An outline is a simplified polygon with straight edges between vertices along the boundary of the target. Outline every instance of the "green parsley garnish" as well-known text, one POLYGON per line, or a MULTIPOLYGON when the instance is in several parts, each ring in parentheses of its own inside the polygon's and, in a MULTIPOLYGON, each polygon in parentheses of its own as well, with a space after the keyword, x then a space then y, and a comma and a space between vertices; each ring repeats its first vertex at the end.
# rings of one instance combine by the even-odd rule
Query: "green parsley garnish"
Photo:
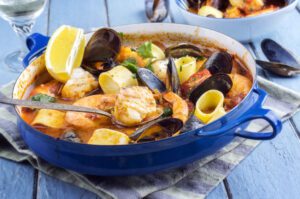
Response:
POLYGON ((152 53, 152 43, 150 42, 146 42, 143 44, 139 47, 138 46, 137 53, 144 58, 152 58, 154 57, 152 53))
POLYGON ((172 109, 168 107, 167 107, 163 109, 163 112, 162 117, 167 117, 172 115, 173 113, 172 109))
POLYGON ((122 32, 118 32, 119 37, 123 40, 124 37, 124 33, 122 32))
POLYGON ((136 73, 137 73, 138 68, 136 60, 134 58, 130 58, 126 59, 123 63, 120 64, 130 70, 131 72, 136 73))
POLYGON ((198 56, 197 58, 197 62, 199 59, 201 61, 205 59, 205 57, 203 56, 198 56))
POLYGON ((149 61, 146 66, 146 68, 152 71, 153 73, 154 71, 152 65, 152 63, 153 62, 149 61))
POLYGON ((32 102, 33 101, 37 101, 45 103, 51 102, 49 103, 54 103, 56 100, 54 97, 44 94, 39 93, 31 97, 32 102))

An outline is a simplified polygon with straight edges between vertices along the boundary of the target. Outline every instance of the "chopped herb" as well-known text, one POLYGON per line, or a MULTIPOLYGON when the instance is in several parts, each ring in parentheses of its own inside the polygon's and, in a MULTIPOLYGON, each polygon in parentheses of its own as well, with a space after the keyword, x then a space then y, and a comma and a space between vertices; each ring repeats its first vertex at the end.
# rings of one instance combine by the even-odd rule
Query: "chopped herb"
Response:
POLYGON ((131 71, 131 72, 136 73, 137 73, 138 68, 136 60, 133 58, 129 58, 125 60, 121 65, 125 67, 131 71))
POLYGON ((165 108, 164 108, 163 112, 162 117, 167 117, 172 115, 173 113, 172 109, 168 107, 167 107, 165 108))
POLYGON ((132 74, 132 78, 134 79, 138 78, 136 76, 136 74, 132 74))
POLYGON ((146 68, 152 71, 153 73, 154 71, 152 66, 152 62, 150 60, 146 66, 146 68))
POLYGON ((146 42, 143 44, 139 47, 138 46, 137 53, 144 58, 152 58, 154 57, 152 53, 152 43, 150 42, 146 42))
POLYGON ((203 56, 198 56, 197 59, 198 62, 200 60, 201 61, 205 59, 205 57, 203 56))
POLYGON ((39 93, 31 97, 32 102, 33 101, 37 101, 45 103, 49 102, 54 103, 56 100, 54 97, 44 94, 39 93))

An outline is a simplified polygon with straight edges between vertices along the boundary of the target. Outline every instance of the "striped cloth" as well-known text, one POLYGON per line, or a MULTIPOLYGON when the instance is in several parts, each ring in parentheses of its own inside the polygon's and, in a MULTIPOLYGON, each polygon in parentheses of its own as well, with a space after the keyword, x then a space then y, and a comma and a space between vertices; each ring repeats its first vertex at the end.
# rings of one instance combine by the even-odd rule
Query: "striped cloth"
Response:
MULTIPOLYGON (((121 177, 102 177, 82 175, 74 172, 55 167, 40 159, 28 149, 18 132, 14 108, 6 105, 0 105, 0 157, 6 158, 18 162, 27 161, 35 168, 45 173, 93 192, 103 198, 145 198, 154 199, 158 198, 162 199, 167 198, 185 198, 189 199, 196 198, 204 198, 250 153, 259 145, 260 141, 249 140, 249 139, 236 138, 229 144, 216 153, 205 158, 187 165, 183 167, 158 173, 141 176, 121 177)), ((269 97, 264 105, 271 109, 284 120, 292 116, 300 107, 300 95, 294 92, 272 83, 259 77, 260 86, 266 90, 273 97, 269 97), (285 102, 278 100, 283 98, 285 102)), ((257 121, 251 123, 248 129, 254 131, 260 131, 268 127, 257 121)), ((13 83, 3 86, 0 92, 0 96, 11 96, 13 83)))

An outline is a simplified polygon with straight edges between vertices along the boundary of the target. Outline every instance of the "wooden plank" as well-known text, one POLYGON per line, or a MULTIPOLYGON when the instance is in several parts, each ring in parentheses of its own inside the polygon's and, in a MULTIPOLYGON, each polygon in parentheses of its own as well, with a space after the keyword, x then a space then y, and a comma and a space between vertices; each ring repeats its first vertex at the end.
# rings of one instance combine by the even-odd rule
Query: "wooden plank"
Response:
POLYGON ((227 195, 225 188, 223 183, 221 183, 205 198, 208 199, 226 199, 228 198, 227 195))
POLYGON ((34 179, 34 170, 30 165, 23 163, 16 163, 8 160, 2 159, 0 159, 0 198, 5 199, 14 199, 18 198, 27 199, 31 199, 33 195, 34 179))
MULTIPOLYGON (((9 161, 4 159, 0 159, 0 198, 11 199, 19 198, 30 199, 33 197, 34 191, 34 169, 30 165, 22 163, 17 163, 9 161)), ((0 76, 0 85, 5 84, 17 78, 19 74, 8 72, 5 68, 4 70, 3 60, 7 53, 9 53, 19 49, 20 45, 19 41, 16 35, 12 29, 7 22, 1 19, 0 24, 1 29, 0 34, 1 39, 0 42, 0 46, 3 46, 0 49, 0 61, 1 65, 0 76)), ((45 9, 34 25, 33 32, 40 32, 45 34, 47 30, 47 24, 48 9, 47 5, 45 9)))
MULTIPOLYGON (((108 5, 107 6, 109 15, 108 16, 110 24, 110 26, 125 25, 125 24, 146 23, 147 19, 145 13, 145 6, 144 1, 138 0, 125 0, 127 1, 121 0, 114 0, 112 1, 107 1, 108 5)), ((164 21, 166 22, 170 22, 170 18, 169 17, 164 21)))
POLYGON ((107 22, 105 4, 105 0, 89 0, 85 1, 79 0, 67 0, 63 1, 57 0, 51 0, 50 7, 51 13, 50 11, 49 20, 50 24, 49 25, 49 32, 50 36, 59 26, 64 25, 64 24, 82 28, 86 31, 90 31, 101 26, 106 26, 107 22))
POLYGON ((64 182, 53 177, 40 173, 38 181, 38 190, 37 199, 45 199, 62 198, 83 199, 95 199, 100 198, 97 195, 89 191, 80 188, 74 185, 67 183, 64 182))
MULTIPOLYGON (((0 69, 1 67, 0 74, 0 85, 6 84, 7 83, 15 79, 19 76, 19 74, 10 72, 5 68, 4 63, 4 58, 7 54, 17 50, 20 49, 20 43, 19 39, 8 23, 9 22, 5 21, 1 18, 0 21, 0 25, 1 29, 0 34, 0 38, 2 38, 0 41, 0 47, 1 45, 0 52, 0 69)), ((46 33, 47 27, 47 25, 48 7, 46 5, 45 9, 42 14, 38 17, 35 25, 33 28, 33 32, 37 32, 46 33)))
POLYGON ((229 175, 227 179, 230 186, 233 198, 298 198, 300 193, 299 185, 300 183, 300 152, 300 145, 294 130, 289 122, 284 124, 284 131, 273 140, 271 141, 265 141, 241 164, 229 175))

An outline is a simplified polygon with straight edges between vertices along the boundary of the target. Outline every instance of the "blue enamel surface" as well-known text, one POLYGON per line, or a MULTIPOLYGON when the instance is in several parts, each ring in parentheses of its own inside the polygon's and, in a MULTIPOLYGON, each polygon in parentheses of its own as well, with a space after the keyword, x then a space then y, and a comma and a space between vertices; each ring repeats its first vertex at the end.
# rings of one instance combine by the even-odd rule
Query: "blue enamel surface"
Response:
MULTIPOLYGON (((202 158, 215 152, 230 142, 236 136, 238 136, 255 139, 270 139, 277 135, 281 129, 281 122, 273 113, 261 107, 266 97, 266 93, 255 85, 254 88, 243 102, 223 117, 216 121, 199 129, 184 133, 178 136, 158 141, 138 144, 119 146, 101 146, 82 144, 67 142, 53 138, 34 129, 18 116, 18 125, 21 133, 25 141, 32 150, 43 159, 55 165, 82 173, 94 175, 116 176, 129 175, 139 175, 163 170, 178 167, 202 158), (244 130, 250 121, 258 118, 264 119, 273 127, 273 131, 268 133, 251 133, 244 130)), ((39 34, 35 33, 28 38, 27 43, 30 52, 24 61, 24 65, 28 64, 33 59, 40 55, 44 50, 49 38, 39 34)))
POLYGON ((50 38, 41 34, 37 33, 35 33, 31 35, 26 39, 26 44, 29 50, 29 52, 25 57, 23 60, 23 66, 26 67, 28 66, 31 60, 33 60, 42 54, 46 48, 48 42, 50 38))

